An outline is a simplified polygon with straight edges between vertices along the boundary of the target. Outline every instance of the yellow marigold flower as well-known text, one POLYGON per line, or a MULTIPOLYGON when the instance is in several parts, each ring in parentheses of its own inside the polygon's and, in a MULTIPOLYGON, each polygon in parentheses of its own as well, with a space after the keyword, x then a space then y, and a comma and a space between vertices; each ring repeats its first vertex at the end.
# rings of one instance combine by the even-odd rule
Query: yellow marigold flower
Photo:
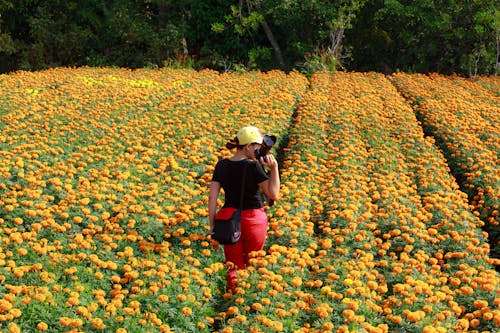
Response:
POLYGON ((475 308, 480 309, 488 307, 488 301, 484 300, 482 300, 476 299, 478 300, 474 300, 473 304, 475 308))
POLYGON ((234 315, 239 313, 239 311, 238 307, 234 306, 230 306, 226 311, 226 314, 229 315, 234 315))
POLYGON ((356 313, 352 310, 350 309, 346 309, 342 311, 342 313, 343 317, 347 319, 348 320, 350 320, 354 318, 355 314, 356 313))
POLYGON ((470 321, 470 327, 478 327, 481 323, 479 319, 475 318, 471 320, 470 321))
POLYGON ((291 283, 292 286, 297 287, 301 286, 302 284, 302 279, 299 277, 293 277, 291 283))
POLYGON ((354 282, 352 279, 348 278, 345 278, 347 279, 344 279, 343 284, 345 286, 351 286, 355 283, 354 282))
POLYGON ((378 283, 375 281, 368 281, 367 283, 367 287, 372 290, 376 290, 378 287, 378 283))
POLYGON ((494 312, 493 310, 493 320, 495 324, 495 325, 500 326, 500 312, 499 310, 495 310, 494 312))
POLYGON ((271 299, 270 299, 266 297, 265 297, 261 299, 262 304, 267 305, 271 305, 272 303, 271 299))
POLYGON ((21 333, 21 329, 16 323, 10 322, 8 325, 9 329, 9 333, 21 333))
POLYGON ((492 312, 488 311, 486 312, 484 312, 482 316, 483 319, 488 321, 493 319, 494 318, 494 314, 492 312))
POLYGON ((140 302, 133 300, 135 301, 131 301, 130 303, 130 307, 134 309, 139 309, 141 304, 140 303, 140 302))
POLYGON ((162 294, 158 296, 158 300, 161 302, 168 302, 169 300, 169 296, 164 294, 162 294))
POLYGON ((105 329, 106 326, 101 318, 93 318, 91 322, 92 322, 92 328, 100 330, 105 329))
POLYGON ((183 315, 191 315, 192 313, 192 309, 188 307, 183 307, 181 311, 183 315))
POLYGON ((257 311, 261 311, 263 309, 263 305, 260 303, 253 303, 251 307, 252 307, 253 310, 257 311))
POLYGON ((404 312, 403 312, 407 319, 412 322, 416 322, 422 320, 425 316, 425 312, 420 310, 414 311, 405 310, 404 312))
POLYGON ((334 329, 334 324, 330 322, 327 322, 322 325, 322 329, 325 330, 330 331, 334 329))
POLYGON ((36 327, 38 330, 43 331, 47 330, 48 328, 48 324, 44 322, 39 322, 36 327))
POLYGON ((245 323, 247 321, 247 317, 243 315, 237 315, 235 318, 236 321, 240 323, 245 323))
POLYGON ((71 325, 71 321, 72 322, 70 318, 66 317, 62 317, 59 319, 59 323, 64 327, 67 327, 71 325))

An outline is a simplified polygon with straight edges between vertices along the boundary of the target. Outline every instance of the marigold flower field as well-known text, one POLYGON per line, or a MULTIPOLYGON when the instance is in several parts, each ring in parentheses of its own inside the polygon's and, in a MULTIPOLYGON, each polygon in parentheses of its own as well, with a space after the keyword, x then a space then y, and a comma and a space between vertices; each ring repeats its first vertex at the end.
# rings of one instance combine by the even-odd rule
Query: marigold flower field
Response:
POLYGON ((488 232, 492 243, 498 244, 500 240, 500 218, 498 211, 500 200, 500 160, 499 156, 500 148, 500 106, 498 97, 499 89, 493 85, 494 80, 478 79, 479 83, 483 82, 488 89, 482 89, 470 81, 456 77, 451 79, 437 74, 429 76, 400 74, 393 77, 395 83, 414 105, 418 116, 430 134, 435 137, 448 160, 464 191, 473 199, 471 203, 476 214, 487 224, 485 228, 488 232), (425 87, 433 86, 432 90, 425 87))
POLYGON ((498 272, 499 222, 500 78, 482 76, 473 80, 441 75, 318 72, 309 79, 298 73, 269 72, 219 73, 208 70, 130 70, 114 68, 61 68, 37 72, 18 72, 0 76, 0 332, 213 332, 215 317, 222 318, 217 330, 228 332, 494 332, 500 331, 500 276, 498 272), (225 293, 226 264, 220 246, 208 236, 207 199, 211 174, 218 159, 231 155, 224 145, 242 125, 253 124, 278 137, 277 147, 282 181, 280 200, 266 210, 269 216, 269 234, 264 252, 255 253, 248 268, 238 272, 238 287, 234 295, 225 293))

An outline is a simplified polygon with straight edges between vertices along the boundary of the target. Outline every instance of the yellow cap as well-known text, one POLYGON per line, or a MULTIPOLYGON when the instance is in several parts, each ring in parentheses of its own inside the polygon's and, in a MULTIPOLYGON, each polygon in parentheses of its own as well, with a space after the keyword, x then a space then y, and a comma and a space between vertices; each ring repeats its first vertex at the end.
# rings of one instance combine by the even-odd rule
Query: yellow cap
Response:
POLYGON ((262 134, 258 128, 253 126, 249 126, 241 128, 237 134, 238 144, 240 145, 244 145, 253 143, 257 143, 262 144, 263 142, 263 138, 262 134))

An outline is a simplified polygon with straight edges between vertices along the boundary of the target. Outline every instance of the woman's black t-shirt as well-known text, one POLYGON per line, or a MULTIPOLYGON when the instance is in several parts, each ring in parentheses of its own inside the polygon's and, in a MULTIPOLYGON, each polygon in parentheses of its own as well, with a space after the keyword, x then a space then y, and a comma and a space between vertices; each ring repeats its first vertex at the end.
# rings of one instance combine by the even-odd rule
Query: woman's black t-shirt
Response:
POLYGON ((263 205, 258 184, 270 178, 263 169, 262 165, 255 161, 245 160, 237 161, 233 161, 229 159, 221 159, 216 165, 213 175, 212 180, 220 183, 225 193, 224 207, 231 207, 238 208, 240 205, 240 200, 243 172, 246 163, 246 175, 244 196, 242 209, 255 209, 263 207, 263 205))

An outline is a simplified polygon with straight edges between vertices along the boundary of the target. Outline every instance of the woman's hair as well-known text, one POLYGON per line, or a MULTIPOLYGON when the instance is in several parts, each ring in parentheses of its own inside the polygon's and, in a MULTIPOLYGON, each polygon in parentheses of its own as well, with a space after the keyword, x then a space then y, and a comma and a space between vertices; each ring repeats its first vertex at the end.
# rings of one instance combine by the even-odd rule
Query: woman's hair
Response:
POLYGON ((226 148, 231 149, 238 148, 242 148, 243 146, 244 145, 239 145, 239 141, 236 135, 235 137, 228 142, 226 144, 226 148))

